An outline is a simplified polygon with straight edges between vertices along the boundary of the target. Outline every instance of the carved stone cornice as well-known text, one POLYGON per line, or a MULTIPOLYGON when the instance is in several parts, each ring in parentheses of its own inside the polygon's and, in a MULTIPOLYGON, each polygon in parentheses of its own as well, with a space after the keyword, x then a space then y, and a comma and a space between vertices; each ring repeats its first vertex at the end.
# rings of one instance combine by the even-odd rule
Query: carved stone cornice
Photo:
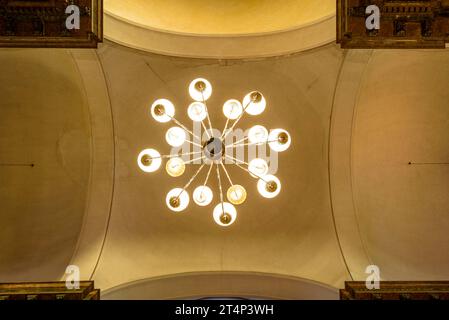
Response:
POLYGON ((79 281, 79 289, 68 289, 65 282, 28 283, 16 283, 0 284, 0 300, 100 300, 100 290, 95 288, 93 281, 79 281))
POLYGON ((343 300, 449 300, 449 281, 380 281, 380 289, 367 289, 365 282, 353 281, 355 282, 345 282, 345 288, 340 290, 340 299, 343 300))
POLYGON ((103 37, 102 17, 103 13, 102 0, 0 0, 0 47, 57 47, 76 48, 80 47, 93 48, 97 47, 98 42, 101 42, 103 37), (66 20, 69 15, 64 12, 69 5, 77 5, 80 10, 80 29, 68 30, 65 25, 66 20))
POLYGON ((337 43, 340 43, 342 48, 445 48, 445 43, 449 43, 449 0, 411 0, 407 1, 385 0, 337 0, 337 43), (380 11, 380 30, 367 30, 365 24, 368 15, 364 12, 369 5, 377 5, 380 11))

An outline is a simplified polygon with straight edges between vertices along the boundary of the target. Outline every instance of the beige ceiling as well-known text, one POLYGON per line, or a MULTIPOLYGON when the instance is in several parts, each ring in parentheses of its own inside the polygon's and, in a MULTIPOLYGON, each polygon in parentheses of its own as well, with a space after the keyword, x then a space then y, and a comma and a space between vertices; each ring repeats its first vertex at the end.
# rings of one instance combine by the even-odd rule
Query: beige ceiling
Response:
POLYGON ((377 51, 373 53, 362 80, 354 121, 352 161, 355 205, 359 221, 362 240, 372 261, 380 267, 385 279, 434 280, 448 279, 449 273, 449 233, 449 95, 447 85, 449 78, 449 51, 377 51), (421 164, 409 166, 409 162, 421 164))
MULTIPOLYGON (((248 285, 264 279, 266 287, 283 284, 289 290, 314 284, 329 296, 348 279, 365 280, 365 269, 368 264, 379 265, 384 280, 415 279, 447 279, 449 275, 448 245, 449 170, 447 165, 407 165, 411 162, 446 164, 449 160, 449 118, 448 109, 449 51, 404 51, 360 50, 345 52, 333 44, 289 56, 252 60, 187 59, 151 54, 107 42, 96 51, 34 50, 1 50, 0 100, 0 162, 36 162, 35 168, 1 167, 0 204, 0 277, 1 281, 58 280, 69 262, 79 265, 83 279, 94 278, 98 287, 109 292, 111 297, 137 297, 149 288, 159 288, 161 297, 168 297, 170 286, 187 283, 217 281, 212 288, 230 294, 238 288, 231 285, 239 277, 246 279, 248 285), (284 186, 279 198, 268 200, 258 196, 254 180, 237 168, 229 169, 233 180, 246 186, 249 193, 247 202, 240 207, 238 221, 228 229, 219 228, 211 218, 212 207, 200 208, 192 203, 185 212, 174 214, 166 208, 164 201, 167 190, 185 183, 193 167, 181 178, 171 178, 163 171, 145 175, 136 167, 136 156, 142 148, 153 147, 163 152, 169 151, 163 136, 170 126, 154 122, 148 115, 149 104, 160 96, 174 100, 180 120, 188 124, 185 110, 190 101, 187 90, 188 82, 199 76, 208 78, 214 87, 210 108, 213 123, 220 129, 225 125, 220 106, 229 97, 240 99, 250 90, 260 89, 269 102, 266 112, 257 118, 247 117, 238 126, 246 129, 257 121, 270 128, 283 127, 292 133, 293 144, 290 150, 280 155, 278 175, 284 186), (299 287, 284 279, 302 279, 299 287)), ((197 286, 192 292, 176 291, 179 296, 201 296, 197 286)), ((250 291, 258 296, 263 295, 261 290, 250 291)))
POLYGON ((285 0, 281 1, 263 0, 230 0, 226 1, 216 0, 205 1, 201 0, 166 0, 162 1, 130 0, 105 0, 105 7, 106 12, 134 23, 151 28, 178 33, 217 35, 247 34, 273 32, 295 28, 308 24, 329 16, 335 14, 335 0, 330 0, 285 0))
MULTIPOLYGON (((332 219, 327 172, 327 143, 333 92, 343 53, 333 46, 292 57, 251 62, 220 63, 213 60, 191 60, 146 54, 115 45, 106 44, 102 49, 100 55, 110 89, 116 139, 116 169, 115 192, 110 224, 103 252, 94 276, 97 284, 105 289, 128 282, 167 275, 189 272, 224 271, 258 272, 293 276, 318 281, 337 288, 349 277, 340 253, 332 219), (258 195, 255 180, 238 168, 230 167, 230 174, 235 182, 246 186, 249 193, 247 202, 239 208, 239 219, 231 228, 223 229, 216 225, 212 218, 212 206, 201 208, 192 203, 185 212, 175 214, 167 209, 165 202, 166 193, 173 187, 184 185, 196 168, 191 166, 182 178, 170 178, 163 169, 153 174, 143 174, 136 165, 136 157, 143 148, 152 147, 164 152, 169 152, 164 136, 170 125, 157 123, 147 113, 152 101, 162 97, 171 99, 177 107, 177 117, 191 127, 185 112, 190 100, 187 89, 189 82, 197 76, 207 77, 214 85, 214 95, 208 102, 213 125, 221 130, 226 122, 220 107, 229 98, 241 99, 248 91, 260 89, 268 99, 267 111, 259 117, 246 117, 237 126, 245 129, 258 122, 270 128, 284 127, 291 132, 294 143, 289 151, 280 155, 278 176, 283 182, 283 191, 277 199, 267 200, 258 195)), ((192 188, 205 178, 205 171, 192 188)), ((217 190, 215 177, 211 183, 217 190)))
POLYGON ((34 167, 11 166, 0 166, 0 281, 4 282, 25 281, 39 281, 60 278, 68 265, 75 249, 83 220, 86 200, 88 196, 88 188, 90 165, 90 127, 83 85, 76 67, 70 54, 65 50, 24 50, 2 49, 0 53, 1 70, 0 75, 0 164, 34 164, 34 167))

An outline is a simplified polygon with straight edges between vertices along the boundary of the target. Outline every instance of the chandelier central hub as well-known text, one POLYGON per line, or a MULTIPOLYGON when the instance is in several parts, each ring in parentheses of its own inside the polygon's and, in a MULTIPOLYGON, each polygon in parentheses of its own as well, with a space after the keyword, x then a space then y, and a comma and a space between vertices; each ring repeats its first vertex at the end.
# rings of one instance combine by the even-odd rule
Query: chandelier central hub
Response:
POLYGON ((211 137, 210 139, 206 141, 203 145, 203 153, 206 158, 213 161, 218 161, 223 159, 225 155, 225 145, 222 139, 220 138, 215 137, 211 137))

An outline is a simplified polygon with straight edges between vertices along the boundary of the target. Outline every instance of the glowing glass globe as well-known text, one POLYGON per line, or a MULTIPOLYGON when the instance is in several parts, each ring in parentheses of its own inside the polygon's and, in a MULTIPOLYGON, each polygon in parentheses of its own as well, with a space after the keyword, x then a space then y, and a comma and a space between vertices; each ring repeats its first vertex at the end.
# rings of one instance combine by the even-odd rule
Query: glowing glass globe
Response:
POLYGON ((153 149, 145 149, 138 155, 137 162, 140 169, 145 172, 153 172, 157 170, 158 170, 161 165, 162 159, 161 161, 161 156, 159 152, 153 149))
POLYGON ((256 125, 251 128, 248 133, 248 139, 250 143, 258 144, 266 142, 268 139, 268 131, 265 127, 260 125, 256 125))
POLYGON ((205 101, 209 99, 212 93, 212 87, 209 81, 205 79, 201 78, 199 78, 192 81, 189 86, 189 93, 193 100, 201 102, 204 100, 205 101))
POLYGON ((226 101, 223 106, 223 112, 227 119, 234 120, 241 116, 243 112, 243 107, 239 100, 231 99, 227 101, 226 101))
POLYGON ((225 227, 232 225, 235 221, 237 217, 237 212, 234 206, 228 202, 224 202, 219 204, 214 208, 213 213, 213 217, 215 222, 219 225, 225 227))
POLYGON ((201 102, 192 102, 188 108, 188 114, 189 118, 193 121, 200 122, 204 120, 207 116, 207 110, 205 104, 201 102))
POLYGON ((211 189, 209 187, 205 186, 198 186, 194 191, 193 195, 193 199, 196 204, 200 206, 206 206, 210 204, 212 202, 213 198, 213 193, 211 189))
POLYGON ((239 185, 233 185, 228 189, 227 193, 227 197, 230 203, 234 204, 235 205, 239 205, 245 202, 247 195, 246 189, 243 186, 239 185))
POLYGON ((248 114, 253 115, 258 115, 262 113, 265 110, 266 106, 266 101, 264 97, 261 93, 257 91, 253 91, 246 95, 243 100, 243 106, 247 108, 245 110, 248 114))
POLYGON ((270 142, 269 141, 269 145, 271 149, 277 152, 281 152, 286 150, 290 147, 291 143, 291 138, 289 134, 286 130, 282 129, 275 129, 270 132, 268 139, 270 142))
POLYGON ((178 157, 174 157, 167 161, 166 166, 166 170, 169 175, 173 177, 178 177, 182 175, 185 171, 185 163, 182 159, 178 157))
POLYGON ((187 137, 185 130, 179 127, 172 127, 167 131, 166 136, 166 140, 169 145, 173 147, 178 147, 182 146, 185 142, 187 137))
POLYGON ((181 188, 174 188, 167 194, 166 199, 166 203, 169 209, 173 211, 178 212, 182 211, 186 209, 189 203, 189 196, 187 192, 181 188))
POLYGON ((250 172, 252 177, 257 178, 265 176, 268 173, 269 169, 268 163, 263 159, 259 158, 255 158, 249 162, 248 169, 250 172))
POLYGON ((259 192, 263 197, 268 198, 273 198, 277 196, 280 193, 281 189, 281 184, 278 178, 272 175, 267 175, 260 179, 259 180, 257 186, 259 192))
POLYGON ((175 113, 175 109, 173 103, 166 99, 158 99, 152 104, 151 109, 150 111, 153 118, 157 121, 163 123, 168 122, 174 117, 175 113))

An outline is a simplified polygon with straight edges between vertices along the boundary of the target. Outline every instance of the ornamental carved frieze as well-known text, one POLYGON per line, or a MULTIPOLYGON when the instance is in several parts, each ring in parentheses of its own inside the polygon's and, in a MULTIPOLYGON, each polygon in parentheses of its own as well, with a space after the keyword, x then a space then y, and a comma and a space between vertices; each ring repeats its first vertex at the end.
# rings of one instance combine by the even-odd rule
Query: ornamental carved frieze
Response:
POLYGON ((95 288, 94 281, 85 281, 73 282, 70 281, 66 282, 49 282, 29 283, 25 282, 17 283, 0 283, 0 302, 6 300, 100 300, 100 290, 95 288))
POLYGON ((407 1, 387 0, 337 0, 337 43, 340 43, 342 48, 445 48, 445 44, 449 42, 449 0, 411 0, 407 1))
POLYGON ((102 41, 102 19, 103 13, 102 0, 0 0, 0 47, 54 47, 77 48, 96 48, 98 43, 102 41))
POLYGON ((349 282, 345 282, 345 288, 340 290, 340 300, 449 300, 449 281, 380 281, 377 286, 368 280, 368 284, 364 281, 351 281, 349 282))

